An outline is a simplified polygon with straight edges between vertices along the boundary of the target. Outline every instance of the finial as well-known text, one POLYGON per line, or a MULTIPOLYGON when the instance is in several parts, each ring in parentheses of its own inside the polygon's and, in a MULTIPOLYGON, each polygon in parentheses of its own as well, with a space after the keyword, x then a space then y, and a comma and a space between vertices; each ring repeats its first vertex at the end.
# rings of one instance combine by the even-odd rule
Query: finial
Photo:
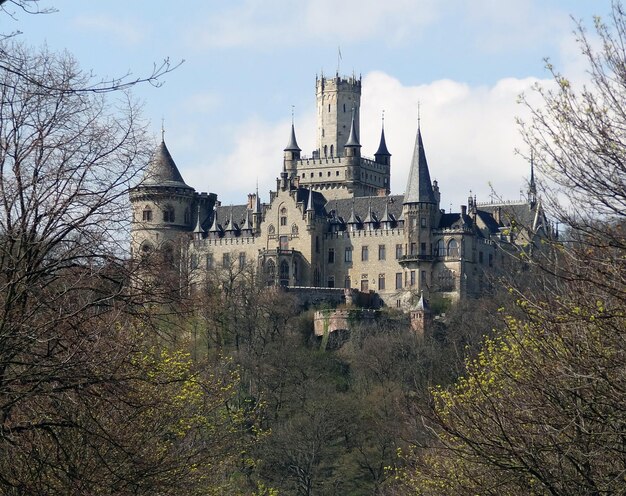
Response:
POLYGON ((385 110, 383 108, 382 113, 382 128, 384 129, 385 114, 385 110))
POLYGON ((164 127, 164 117, 162 117, 162 130, 161 128, 162 136, 162 141, 164 141, 165 130, 164 127))
POLYGON ((340 63, 342 59, 342 56, 339 44, 338 47, 338 57, 337 72, 337 76, 339 75, 340 67, 340 63))
POLYGON ((418 100, 417 108, 418 112, 418 131, 420 128, 420 123, 421 119, 420 110, 420 101, 418 100))
POLYGON ((291 105, 291 111, 292 127, 294 124, 294 119, 295 105, 291 105))

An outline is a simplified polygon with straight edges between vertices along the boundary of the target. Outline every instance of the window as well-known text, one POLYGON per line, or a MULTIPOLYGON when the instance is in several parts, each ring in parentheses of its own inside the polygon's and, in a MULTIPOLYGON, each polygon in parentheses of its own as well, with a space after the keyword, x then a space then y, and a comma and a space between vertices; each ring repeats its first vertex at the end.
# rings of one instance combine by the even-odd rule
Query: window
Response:
POLYGON ((151 222, 152 220, 152 210, 149 208, 145 208, 142 213, 142 220, 145 222, 151 222))
POLYGON ((245 266, 246 259, 246 255, 245 252, 240 252, 239 255, 238 259, 239 263, 239 269, 243 269, 245 266))
POLYGON ((346 106, 344 102, 343 107, 343 111, 345 114, 346 110, 346 106))
POLYGON ((363 274, 362 276, 361 283, 361 289, 359 289, 363 292, 368 292, 369 290, 369 282, 367 276, 367 274, 363 274))
POLYGON ((459 253, 458 244, 456 240, 453 239, 449 241, 447 251, 447 255, 450 257, 458 257, 459 253))
POLYGON ((280 211, 280 225, 282 226, 286 226, 287 224, 287 210, 286 208, 282 208, 280 211))
POLYGON ((346 276, 344 282, 344 287, 347 288, 351 288, 351 280, 350 276, 346 276))
POLYGON ((212 269, 214 266, 214 258, 213 253, 208 253, 206 256, 206 268, 208 269, 212 269))
POLYGON ((336 176, 339 176, 339 171, 336 171, 336 176))
POLYGON ((410 273, 410 286, 415 286, 416 280, 416 275, 415 270, 411 270, 410 273))
POLYGON ((314 279, 313 283, 314 287, 319 287, 320 285, 320 281, 321 279, 319 267, 316 267, 314 271, 314 279))
POLYGON ((366 245, 364 246, 362 246, 362 257, 361 255, 362 261, 368 261, 369 254, 368 251, 368 246, 366 245))
POLYGON ((386 248, 384 244, 380 244, 378 248, 378 260, 385 260, 386 258, 386 248))
POLYGON ((423 288, 426 286, 426 271, 422 270, 420 273, 420 287, 423 288))
POLYGON ((410 254, 412 255, 416 255, 417 253, 416 243, 411 243, 410 246, 410 254))
POLYGON ((328 251, 328 263, 334 263, 335 261, 335 253, 333 248, 330 248, 328 251))
POLYGON ((436 249, 435 255, 440 257, 445 256, 445 245, 443 240, 441 239, 437 240, 436 249))
POLYGON ((346 247, 345 250, 345 259, 344 257, 345 262, 352 262, 352 247, 346 247))
POLYGON ((402 289, 402 273, 396 273, 395 280, 396 278, 396 284, 395 282, 396 289, 402 289))
POLYGON ((197 254, 192 254, 191 257, 191 269, 194 270, 198 268, 199 263, 199 259, 197 254))
POLYGON ((421 220, 421 226, 422 228, 426 228, 427 222, 425 217, 422 217, 421 220))
POLYGON ((166 222, 174 222, 175 220, 175 212, 173 207, 169 206, 168 206, 164 209, 163 214, 163 221, 166 222))
POLYGON ((287 261, 283 260, 280 264, 280 285, 283 286, 287 286, 289 283, 289 265, 287 261))
POLYGON ((385 274, 379 274, 378 277, 378 290, 385 290, 385 274))
POLYGON ((426 255, 426 243, 422 242, 420 245, 420 252, 422 255, 426 255))
POLYGON ((328 104, 328 111, 330 114, 331 110, 331 106, 332 105, 328 104))
POLYGON ((455 288, 455 283, 454 272, 449 269, 443 269, 438 275, 438 283, 440 291, 453 291, 455 288))
POLYGON ((395 249, 395 257, 396 259, 400 259, 402 256, 402 244, 396 244, 395 249))
POLYGON ((483 253, 481 250, 479 253, 479 263, 482 264, 483 264, 483 253))
POLYGON ((266 265, 267 285, 272 287, 275 283, 275 277, 276 269, 274 261, 270 259, 267 263, 266 265))
POLYGON ((224 253, 223 256, 222 265, 224 268, 228 268, 230 265, 230 254, 228 253, 224 253))
POLYGON ((335 286, 335 283, 334 276, 329 276, 327 282, 327 287, 332 288, 336 287, 335 286))

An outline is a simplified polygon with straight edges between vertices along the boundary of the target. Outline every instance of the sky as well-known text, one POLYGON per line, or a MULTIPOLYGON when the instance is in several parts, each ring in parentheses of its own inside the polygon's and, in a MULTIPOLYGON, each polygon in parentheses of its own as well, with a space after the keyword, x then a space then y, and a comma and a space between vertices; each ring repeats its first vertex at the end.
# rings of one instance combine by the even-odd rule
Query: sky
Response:
POLYGON ((165 141, 186 182, 197 190, 217 193, 222 204, 244 203, 258 182, 261 199, 267 202, 282 167, 283 149, 288 141, 293 106, 297 140, 306 156, 315 148, 315 78, 320 75, 354 75, 362 77, 361 141, 363 156, 372 157, 378 146, 383 109, 387 144, 392 156, 391 190, 395 195, 404 193, 415 138, 419 103, 422 135, 432 178, 438 180, 442 198, 441 207, 458 211, 470 193, 483 203, 494 196, 515 201, 526 188, 530 164, 517 151, 525 152, 515 118, 528 119, 526 108, 518 102, 522 93, 535 102, 533 84, 550 85, 550 75, 545 68, 545 57, 573 81, 585 80, 585 66, 573 33, 577 19, 591 29, 594 15, 609 17, 610 0, 208 0, 167 1, 161 0, 40 0, 41 7, 55 8, 57 12, 40 16, 17 12, 13 19, 5 15, 0 20, 4 32, 20 31, 19 39, 27 44, 71 52, 83 68, 105 78, 126 74, 146 75, 167 56, 174 64, 185 61, 156 87, 146 84, 133 88, 156 144, 164 127, 165 141))

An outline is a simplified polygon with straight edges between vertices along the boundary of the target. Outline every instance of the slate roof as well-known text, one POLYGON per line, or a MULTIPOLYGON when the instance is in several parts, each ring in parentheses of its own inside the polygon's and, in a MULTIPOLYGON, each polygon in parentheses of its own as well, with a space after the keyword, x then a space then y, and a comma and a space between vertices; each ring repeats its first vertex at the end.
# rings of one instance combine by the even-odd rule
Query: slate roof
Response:
POLYGON ((385 196, 359 197, 344 199, 331 200, 325 203, 325 211, 330 214, 334 209, 337 217, 341 218, 344 222, 348 222, 352 213, 352 206, 354 201, 354 213, 361 221, 367 217, 370 204, 372 212, 379 220, 383 217, 385 210, 385 206, 388 202, 388 213, 397 220, 400 216, 402 212, 403 195, 391 195, 385 196))
POLYGON ((298 145, 296 140, 294 124, 292 122, 291 129, 291 133, 289 141, 287 145, 284 150, 285 151, 301 151, 301 150, 298 145))
POLYGON ((423 144, 420 127, 418 127, 414 150, 405 194, 405 203, 431 203, 436 204, 436 201, 433 190, 423 144))
POLYGON ((387 148, 384 131, 384 127, 381 131, 381 137, 378 149, 375 153, 375 157, 376 155, 387 156, 391 156, 387 148))
POLYGON ((191 189, 184 181, 164 141, 162 141, 155 152, 146 169, 142 185, 146 186, 175 187, 191 189))
POLYGON ((309 196, 312 192, 313 208, 316 215, 321 216, 326 216, 325 205, 326 201, 324 197, 320 192, 314 191, 309 190, 308 188, 301 187, 297 189, 296 196, 296 202, 302 202, 305 207, 305 209, 309 207, 309 196))
POLYGON ((520 202, 516 203, 504 203, 484 204, 478 205, 478 209, 477 214, 482 211, 494 217, 497 209, 501 208, 501 224, 504 226, 510 226, 512 221, 525 227, 532 228, 535 218, 536 213, 535 209, 531 209, 529 202, 520 202))

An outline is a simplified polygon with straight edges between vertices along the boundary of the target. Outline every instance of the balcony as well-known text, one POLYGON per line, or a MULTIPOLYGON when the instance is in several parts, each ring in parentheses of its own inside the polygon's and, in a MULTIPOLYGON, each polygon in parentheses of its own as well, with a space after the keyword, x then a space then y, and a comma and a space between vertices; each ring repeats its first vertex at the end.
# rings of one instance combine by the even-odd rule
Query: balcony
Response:
POLYGON ((427 254, 423 253, 421 254, 416 253, 404 255, 399 258, 399 262, 400 264, 412 262, 432 262, 434 258, 431 254, 427 254))

